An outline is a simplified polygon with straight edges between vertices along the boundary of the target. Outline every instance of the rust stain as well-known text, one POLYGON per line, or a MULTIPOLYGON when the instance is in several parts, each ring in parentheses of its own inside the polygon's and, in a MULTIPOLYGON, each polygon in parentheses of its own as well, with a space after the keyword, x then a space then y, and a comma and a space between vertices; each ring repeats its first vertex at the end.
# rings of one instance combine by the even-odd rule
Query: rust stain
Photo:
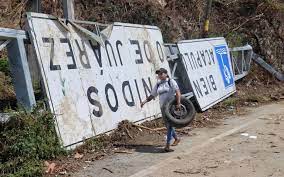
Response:
POLYGON ((72 111, 74 110, 73 109, 72 104, 70 100, 66 95, 61 101, 60 105, 61 119, 65 126, 68 125, 69 128, 72 129, 76 129, 76 126, 75 121, 72 120, 72 118, 77 116, 77 113, 72 111))
POLYGON ((66 96, 61 100, 60 107, 59 105, 60 110, 59 112, 61 113, 57 118, 60 123, 60 127, 59 128, 61 132, 62 138, 65 143, 70 144, 79 141, 87 137, 82 137, 82 136, 87 134, 82 132, 88 132, 88 127, 90 127, 90 122, 79 119, 79 114, 75 111, 77 110, 71 99, 67 96, 66 96))

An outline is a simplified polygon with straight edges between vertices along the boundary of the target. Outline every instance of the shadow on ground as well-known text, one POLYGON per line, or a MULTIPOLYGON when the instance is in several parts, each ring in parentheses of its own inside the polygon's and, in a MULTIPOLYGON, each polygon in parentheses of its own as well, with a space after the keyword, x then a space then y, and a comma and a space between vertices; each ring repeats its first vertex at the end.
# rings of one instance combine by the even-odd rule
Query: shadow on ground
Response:
POLYGON ((165 153, 164 148, 162 145, 152 145, 136 144, 129 144, 125 145, 119 144, 114 145, 117 147, 123 147, 128 149, 132 149, 136 151, 136 152, 145 153, 165 153))

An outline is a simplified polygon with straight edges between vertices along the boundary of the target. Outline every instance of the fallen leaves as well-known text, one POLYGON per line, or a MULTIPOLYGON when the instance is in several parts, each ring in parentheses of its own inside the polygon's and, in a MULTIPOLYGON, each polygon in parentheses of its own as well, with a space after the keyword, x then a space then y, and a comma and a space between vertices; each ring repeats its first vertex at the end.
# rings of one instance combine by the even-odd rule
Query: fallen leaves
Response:
POLYGON ((66 175, 67 173, 66 169, 65 171, 59 172, 60 175, 66 175))
POLYGON ((79 154, 77 151, 76 154, 74 156, 75 159, 81 159, 84 155, 83 154, 79 154))
POLYGON ((46 171, 44 171, 48 174, 53 174, 54 173, 56 164, 54 163, 50 163, 47 161, 45 161, 44 164, 46 167, 46 171))

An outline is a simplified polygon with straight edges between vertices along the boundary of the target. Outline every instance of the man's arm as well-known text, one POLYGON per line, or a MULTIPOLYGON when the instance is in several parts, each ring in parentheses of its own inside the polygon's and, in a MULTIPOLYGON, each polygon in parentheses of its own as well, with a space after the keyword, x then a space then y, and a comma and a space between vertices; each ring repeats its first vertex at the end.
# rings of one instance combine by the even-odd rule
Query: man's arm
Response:
POLYGON ((157 91, 158 84, 156 84, 152 90, 150 96, 146 98, 146 100, 141 103, 141 108, 148 102, 149 102, 155 98, 158 94, 157 91))
POLYGON ((177 103, 177 107, 180 108, 181 102, 181 94, 180 90, 176 90, 176 97, 177 103))
POLYGON ((181 102, 181 93, 179 87, 177 83, 174 79, 171 79, 171 83, 174 90, 175 90, 177 103, 177 108, 180 108, 181 102))
POLYGON ((141 103, 141 108, 147 103, 154 99, 155 97, 152 95, 150 95, 150 96, 146 98, 146 100, 141 103))

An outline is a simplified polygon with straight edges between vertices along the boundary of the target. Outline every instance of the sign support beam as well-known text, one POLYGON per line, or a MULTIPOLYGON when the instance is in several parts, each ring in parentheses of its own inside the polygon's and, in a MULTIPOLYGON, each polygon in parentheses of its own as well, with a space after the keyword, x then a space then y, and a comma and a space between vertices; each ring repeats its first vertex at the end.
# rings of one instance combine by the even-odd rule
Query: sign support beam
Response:
POLYGON ((33 88, 29 69, 25 50, 24 42, 23 38, 19 38, 17 37, 13 39, 12 39, 10 43, 7 46, 8 54, 10 69, 12 74, 12 78, 16 95, 17 100, 20 105, 29 110, 31 110, 34 105, 35 107, 36 103, 33 88))
POLYGON ((208 37, 209 29, 210 19, 212 4, 212 0, 207 0, 207 4, 205 14, 205 18, 204 27, 202 35, 203 39, 204 38, 208 37))
POLYGON ((34 12, 41 13, 41 0, 32 0, 32 11, 34 12))
POLYGON ((5 28, 0 28, 0 39, 1 41, 5 40, 6 49, 7 47, 10 69, 14 86, 14 89, 16 93, 16 96, 18 103, 28 110, 31 110, 36 104, 30 73, 30 71, 28 65, 26 53, 25 49, 24 40, 28 38, 25 31, 5 28))
POLYGON ((70 21, 71 21, 75 20, 74 9, 74 0, 63 0, 63 4, 64 18, 65 18, 70 21))

